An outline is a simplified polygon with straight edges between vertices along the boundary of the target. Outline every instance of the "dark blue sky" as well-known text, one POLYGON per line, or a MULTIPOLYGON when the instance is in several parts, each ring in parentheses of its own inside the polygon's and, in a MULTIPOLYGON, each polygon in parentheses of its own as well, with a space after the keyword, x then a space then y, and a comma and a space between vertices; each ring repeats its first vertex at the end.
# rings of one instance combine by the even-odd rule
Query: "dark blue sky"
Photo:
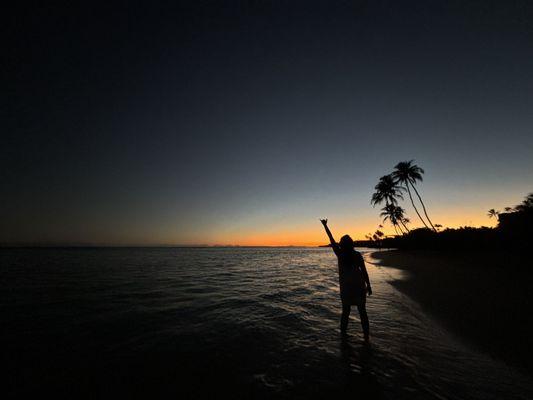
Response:
POLYGON ((401 160, 414 159, 427 171, 421 189, 436 220, 448 226, 488 223, 485 209, 516 204, 533 186, 533 45, 533 7, 529 1, 450 1, 408 2, 386 1, 294 2, 248 1, 156 2, 138 8, 129 2, 111 6, 47 5, 9 13, 4 29, 9 43, 5 50, 2 118, 0 243, 83 243, 118 244, 193 243, 313 243, 319 241, 320 227, 313 234, 317 217, 328 216, 340 227, 360 236, 379 223, 378 211, 368 205, 375 181, 401 160))

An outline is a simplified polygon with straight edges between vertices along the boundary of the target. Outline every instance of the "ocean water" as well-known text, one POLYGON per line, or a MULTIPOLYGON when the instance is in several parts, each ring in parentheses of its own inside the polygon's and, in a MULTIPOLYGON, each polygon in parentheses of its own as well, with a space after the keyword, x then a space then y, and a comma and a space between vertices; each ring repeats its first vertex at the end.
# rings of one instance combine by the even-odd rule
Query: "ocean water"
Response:
POLYGON ((389 282, 405 278, 404 271, 376 266, 369 251, 362 249, 374 291, 367 304, 371 327, 371 345, 364 344, 356 309, 352 313, 348 338, 342 338, 338 331, 340 306, 335 255, 327 248, 92 248, 88 249, 1 249, 0 253, 3 362, 9 372, 4 373, 3 398, 12 398, 49 393, 57 397, 82 398, 138 397, 212 398, 228 395, 232 398, 328 398, 334 396, 363 396, 378 399, 533 399, 533 380, 504 364, 470 348, 421 310, 419 305, 395 289, 389 282))

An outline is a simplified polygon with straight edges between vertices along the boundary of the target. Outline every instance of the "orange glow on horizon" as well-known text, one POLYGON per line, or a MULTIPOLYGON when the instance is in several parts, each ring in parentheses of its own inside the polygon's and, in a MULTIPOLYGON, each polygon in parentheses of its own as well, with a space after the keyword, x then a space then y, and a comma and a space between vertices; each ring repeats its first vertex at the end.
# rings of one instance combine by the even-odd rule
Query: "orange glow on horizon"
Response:
MULTIPOLYGON (((255 231, 234 233, 225 235, 219 238, 215 238, 210 245, 251 246, 318 246, 328 244, 328 239, 320 223, 317 220, 316 226, 312 227, 308 225, 300 230, 298 229, 276 229, 272 227, 266 232, 255 231)), ((390 224, 383 224, 377 217, 375 223, 369 223, 369 221, 355 229, 347 224, 342 224, 330 219, 330 228, 336 240, 339 240, 342 235, 349 234, 355 240, 366 240, 365 235, 374 233, 380 224, 385 226, 379 230, 384 232, 386 236, 395 235, 394 230, 390 224)), ((482 217, 476 219, 466 216, 455 216, 447 218, 448 223, 445 223, 443 218, 433 218, 434 224, 439 223, 444 226, 441 230, 448 228, 458 228, 467 226, 474 227, 479 227, 483 226, 494 227, 497 221, 482 217)), ((409 226, 412 229, 423 227, 419 220, 409 226)), ((438 217, 438 213, 434 215, 438 217)))

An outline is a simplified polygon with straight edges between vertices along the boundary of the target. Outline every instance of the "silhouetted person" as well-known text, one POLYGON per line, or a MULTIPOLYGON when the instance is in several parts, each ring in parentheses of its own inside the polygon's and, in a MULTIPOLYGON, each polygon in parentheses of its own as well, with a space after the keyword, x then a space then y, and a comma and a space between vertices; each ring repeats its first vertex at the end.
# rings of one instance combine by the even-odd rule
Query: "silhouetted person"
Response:
POLYGON ((368 274, 366 268, 362 255, 354 249, 354 243, 349 235, 345 235, 341 238, 340 243, 336 243, 327 225, 327 219, 320 219, 330 240, 331 246, 338 259, 340 294, 342 305, 342 312, 340 329, 344 335, 346 332, 351 309, 351 305, 356 305, 358 309, 364 334, 365 341, 369 341, 369 322, 366 310, 366 294, 371 295, 372 292, 368 274))

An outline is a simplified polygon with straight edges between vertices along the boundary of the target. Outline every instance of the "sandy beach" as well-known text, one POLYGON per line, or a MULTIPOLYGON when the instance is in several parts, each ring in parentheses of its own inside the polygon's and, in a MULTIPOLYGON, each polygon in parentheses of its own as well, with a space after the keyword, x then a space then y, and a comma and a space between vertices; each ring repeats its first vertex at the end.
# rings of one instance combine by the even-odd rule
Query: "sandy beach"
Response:
POLYGON ((533 370, 533 315, 530 310, 531 302, 531 289, 533 285, 533 274, 529 269, 530 264, 521 255, 506 253, 483 253, 475 251, 467 252, 449 253, 426 251, 411 251, 390 250, 376 252, 371 255, 379 261, 380 266, 399 268, 410 273, 407 280, 391 282, 401 291, 418 302, 429 313, 439 320, 452 332, 471 345, 531 374, 533 370))

